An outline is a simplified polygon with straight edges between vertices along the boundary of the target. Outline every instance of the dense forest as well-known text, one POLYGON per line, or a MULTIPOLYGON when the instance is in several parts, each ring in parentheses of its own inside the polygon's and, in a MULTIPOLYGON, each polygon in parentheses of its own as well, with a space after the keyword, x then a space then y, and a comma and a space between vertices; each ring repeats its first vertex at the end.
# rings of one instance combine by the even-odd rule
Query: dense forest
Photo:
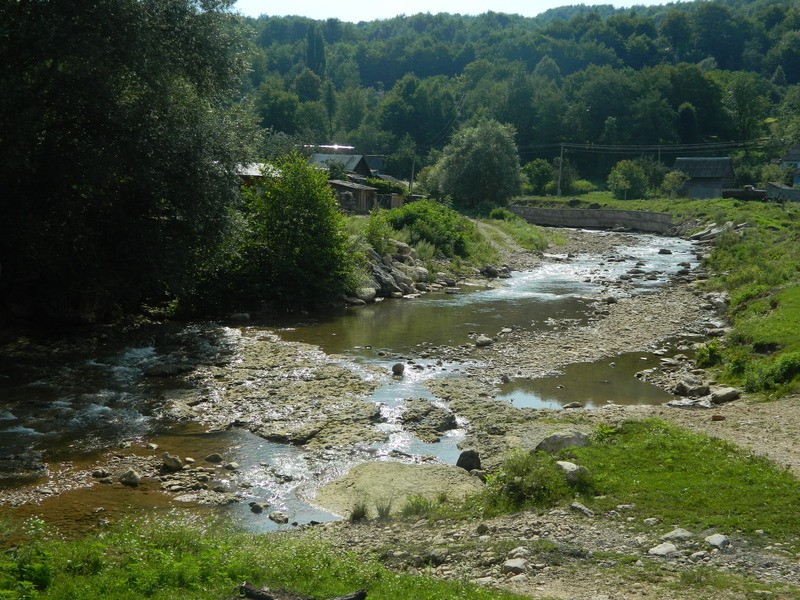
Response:
MULTIPOLYGON (((228 297, 221 274, 238 274, 246 278, 229 284, 250 289, 242 257, 270 250, 259 236, 271 201, 241 195, 237 164, 279 159, 300 146, 335 143, 352 146, 355 153, 383 155, 385 172, 408 180, 412 174, 467 196, 474 207, 502 187, 502 201, 522 185, 545 177, 564 150, 563 173, 604 185, 613 167, 628 157, 663 175, 677 154, 735 155, 739 184, 781 176, 769 161, 800 141, 800 10, 794 2, 773 0, 694 2, 631 10, 579 6, 550 11, 533 19, 490 12, 479 16, 422 14, 359 24, 292 17, 251 19, 235 14, 232 0, 93 0, 89 2, 1 0, 0 17, 0 325, 27 319, 110 320, 150 302, 195 298, 209 285, 220 299, 228 297), (503 156, 491 169, 483 158, 503 156)), ((341 255, 344 243, 332 234, 332 247, 341 255)), ((298 171, 297 177, 317 189, 314 178, 298 171)))
MULTIPOLYGON (((522 164, 538 157, 553 159, 561 142, 601 146, 710 144, 705 147, 680 149, 681 154, 730 152, 731 147, 759 151, 749 161, 759 164, 800 137, 800 9, 794 3, 769 0, 696 2, 627 10, 578 6, 552 10, 534 18, 494 13, 472 16, 422 14, 355 24, 330 19, 321 23, 299 17, 249 19, 258 47, 245 94, 265 129, 301 136, 307 143, 330 142, 355 146, 358 152, 386 155, 386 171, 408 179, 413 153, 422 164, 431 164, 458 126, 487 116, 514 127, 522 164)), ((570 154, 584 176, 604 180, 611 166, 626 155, 636 157, 640 149, 603 148, 570 154)), ((743 183, 759 176, 745 162, 740 170, 743 183)), ((675 155, 666 149, 659 158, 670 162, 675 155)))

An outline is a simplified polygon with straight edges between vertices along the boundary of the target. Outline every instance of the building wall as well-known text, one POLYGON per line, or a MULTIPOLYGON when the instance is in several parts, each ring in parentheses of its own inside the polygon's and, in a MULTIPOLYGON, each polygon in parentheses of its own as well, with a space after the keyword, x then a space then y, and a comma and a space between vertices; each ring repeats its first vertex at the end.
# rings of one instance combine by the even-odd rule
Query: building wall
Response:
POLYGON ((509 210, 531 223, 546 226, 583 228, 588 229, 612 229, 620 227, 633 230, 660 233, 668 231, 672 226, 672 218, 669 214, 641 211, 614 210, 604 209, 558 209, 511 206, 509 210))

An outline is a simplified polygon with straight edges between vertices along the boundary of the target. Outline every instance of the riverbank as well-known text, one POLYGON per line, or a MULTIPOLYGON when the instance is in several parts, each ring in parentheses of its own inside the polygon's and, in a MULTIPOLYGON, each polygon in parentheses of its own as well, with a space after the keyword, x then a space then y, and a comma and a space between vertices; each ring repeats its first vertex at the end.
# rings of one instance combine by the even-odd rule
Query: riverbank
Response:
MULTIPOLYGON (((425 379, 440 408, 465 427, 459 448, 477 450, 485 469, 496 469, 510 448, 534 448, 545 436, 564 428, 592 433, 598 425, 613 426, 632 419, 658 418, 725 439, 798 472, 800 452, 793 444, 800 432, 800 413, 796 397, 765 405, 748 396, 707 409, 615 405, 561 410, 521 409, 497 398, 503 383, 549 375, 572 363, 609 360, 622 353, 639 352, 656 355, 658 362, 644 362, 640 376, 670 390, 690 376, 714 386, 689 358, 693 343, 721 333, 720 298, 697 289, 706 276, 702 269, 677 273, 665 287, 646 293, 632 292, 630 277, 647 278, 647 271, 606 280, 600 266, 586 276, 603 282, 586 319, 554 319, 543 327, 502 327, 495 331, 476 331, 474 336, 452 345, 421 346, 417 353, 383 357, 391 365, 401 364, 406 373, 432 373, 447 365, 461 365, 456 372, 425 379)), ((672 589, 698 567, 727 570, 772 583, 798 585, 792 557, 773 550, 708 554, 700 560, 655 560, 647 553, 665 532, 655 527, 650 535, 615 518, 592 518, 560 509, 544 514, 532 513, 475 521, 365 523, 358 525, 340 522, 311 530, 329 542, 382 560, 389 568, 419 572, 432 571, 437 577, 474 580, 481 584, 511 589, 533 597, 593 598, 601 589, 607 598, 686 597, 686 588, 672 589), (520 545, 533 550, 532 569, 519 577, 502 569, 511 551, 520 545), (631 558, 642 561, 643 569, 614 571, 631 558), (606 552, 626 555, 624 561, 597 558, 606 552), (448 548, 432 560, 422 549, 448 548), (658 580, 655 593, 646 577, 658 580)), ((347 357, 324 354, 317 346, 283 340, 280 330, 246 325, 224 330, 225 352, 193 366, 187 356, 149 371, 151 377, 171 382, 161 394, 162 418, 216 431, 247 430, 266 440, 299 447, 316 476, 297 485, 297 493, 346 517, 351 506, 333 487, 329 498, 315 497, 316 489, 358 463, 399 460, 410 465, 434 461, 401 453, 378 456, 369 446, 390 436, 385 409, 365 400, 379 385, 396 377, 390 368, 365 365, 355 368, 347 357)), ((194 505, 252 502, 252 493, 239 465, 221 446, 219 460, 181 456, 178 468, 162 455, 175 451, 169 446, 156 447, 144 438, 88 464, 49 464, 48 478, 0 495, 0 502, 7 506, 48 502, 58 504, 60 494, 82 487, 112 486, 125 493, 121 478, 132 469, 139 475, 138 490, 194 505)), ((561 232, 562 245, 541 253, 520 250, 505 240, 503 261, 516 268, 535 269, 600 254, 605 261, 627 260, 622 249, 635 243, 635 237, 622 233, 597 234, 568 230, 561 232)), ((411 470, 397 482, 427 490, 430 496, 449 493, 436 469, 411 470)), ((374 474, 362 479, 356 497, 376 488, 384 474, 378 465, 374 474)), ((292 474, 265 466, 264 477, 291 482, 292 474)), ((694 552, 705 552, 699 540, 694 552)))

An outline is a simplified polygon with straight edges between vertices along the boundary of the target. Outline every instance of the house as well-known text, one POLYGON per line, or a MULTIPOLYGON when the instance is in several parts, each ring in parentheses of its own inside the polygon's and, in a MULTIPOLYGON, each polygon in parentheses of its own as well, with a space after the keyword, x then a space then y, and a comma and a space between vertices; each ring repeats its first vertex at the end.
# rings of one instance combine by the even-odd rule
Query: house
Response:
POLYGON ((798 144, 780 159, 780 167, 791 171, 793 176, 793 187, 800 187, 800 144, 798 144))
POLYGON ((684 192, 688 197, 697 199, 721 197, 723 189, 732 188, 734 183, 734 173, 732 161, 729 157, 716 157, 690 158, 680 157, 675 160, 673 169, 684 172, 690 178, 684 186, 684 192))
POLYGON ((280 172, 273 166, 266 163, 249 163, 237 165, 236 172, 242 181, 242 185, 251 186, 264 177, 280 177, 280 172))
POLYGON ((356 174, 362 177, 372 177, 372 172, 364 155, 326 154, 317 153, 313 154, 309 157, 309 162, 313 165, 323 169, 328 169, 328 161, 335 161, 342 164, 347 172, 356 174))
POLYGON ((341 207, 346 212, 360 214, 368 214, 377 203, 377 189, 372 187, 348 181, 338 180, 329 180, 328 183, 334 191, 341 207))

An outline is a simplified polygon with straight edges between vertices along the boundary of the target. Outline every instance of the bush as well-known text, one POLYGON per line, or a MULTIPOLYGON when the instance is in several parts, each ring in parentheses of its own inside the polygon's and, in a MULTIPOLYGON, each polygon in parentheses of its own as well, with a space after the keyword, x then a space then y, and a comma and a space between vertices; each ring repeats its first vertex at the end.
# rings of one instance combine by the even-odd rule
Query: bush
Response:
POLYGON ((634 199, 644 197, 648 186, 648 180, 644 170, 640 165, 633 161, 629 160, 621 160, 611 171, 608 178, 608 187, 613 192, 615 197, 619 199, 634 199))
POLYGON ((366 240, 379 256, 384 256, 390 252, 392 248, 390 241, 392 229, 387 219, 386 212, 375 207, 370 214, 364 232, 364 236, 366 240))
POLYGON ((490 211, 489 216, 490 219, 498 220, 513 221, 519 219, 519 217, 507 209, 505 208, 495 208, 490 211))
POLYGON ((307 308, 339 296, 352 286, 356 276, 356 258, 350 247, 350 239, 334 196, 327 182, 327 173, 310 166, 302 155, 295 153, 273 162, 280 176, 263 178, 255 185, 243 190, 244 204, 238 238, 232 240, 229 261, 214 273, 209 273, 199 296, 200 303, 218 309, 233 309, 270 304, 290 308, 307 308))
POLYGON ((536 507, 549 507, 562 499, 570 496, 571 492, 564 475, 558 467, 554 458, 544 453, 521 450, 515 450, 508 455, 499 471, 489 476, 484 494, 489 507, 505 511, 536 507))
POLYGON ((468 243, 470 238, 477 236, 477 231, 474 225, 469 220, 439 203, 428 200, 424 200, 407 204, 400 208, 393 209, 387 213, 388 223, 396 230, 406 229, 409 233, 409 243, 414 244, 425 241, 433 245, 439 251, 448 257, 458 256, 465 258, 468 252, 468 243))
POLYGON ((583 194, 587 194, 596 191, 596 186, 589 181, 584 179, 579 179, 572 182, 571 189, 571 193, 579 195, 583 194))
POLYGON ((695 357, 696 366, 700 368, 705 368, 719 364, 722 359, 722 355, 719 347, 719 343, 716 339, 709 342, 709 343, 698 346, 695 357))

